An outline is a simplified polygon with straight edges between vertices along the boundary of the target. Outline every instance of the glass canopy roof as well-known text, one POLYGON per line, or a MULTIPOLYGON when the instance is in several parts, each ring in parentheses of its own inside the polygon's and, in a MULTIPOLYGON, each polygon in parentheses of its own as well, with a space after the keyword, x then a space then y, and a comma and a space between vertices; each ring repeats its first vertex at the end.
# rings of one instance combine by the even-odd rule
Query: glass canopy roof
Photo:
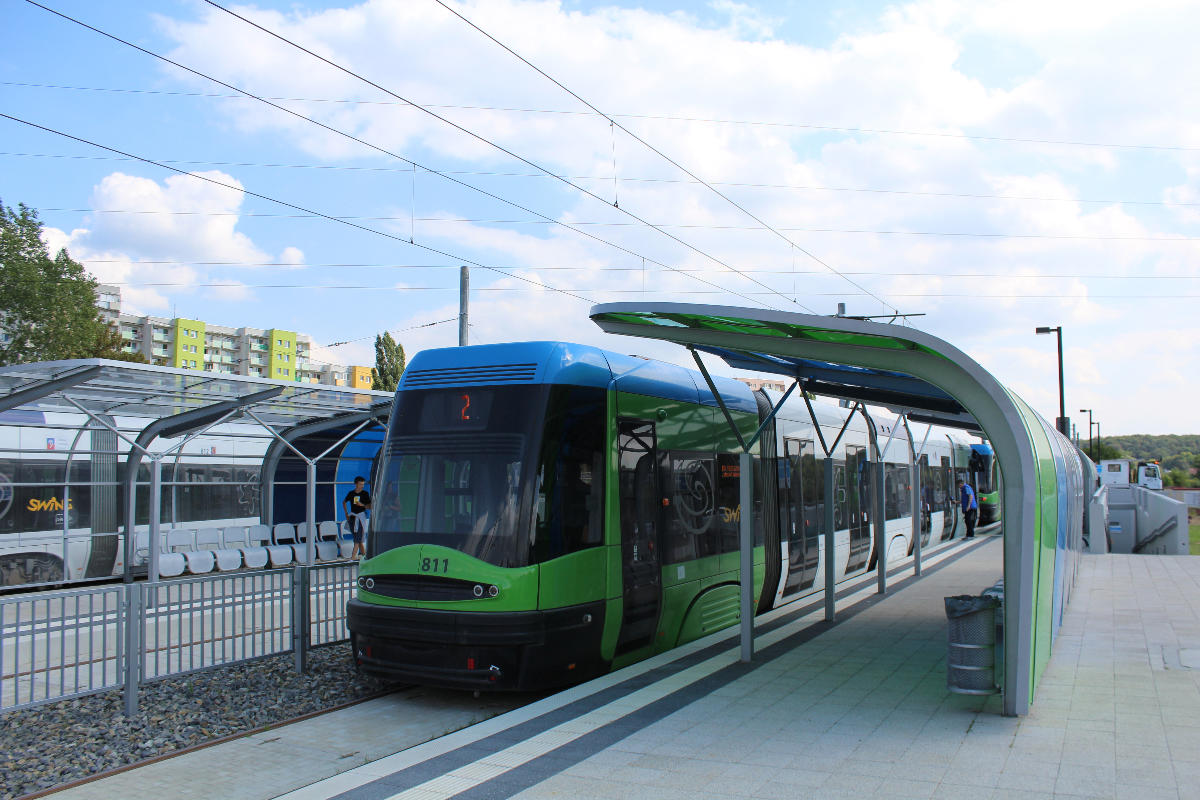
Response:
MULTIPOLYGON (((950 393, 925 380, 901 372, 834 362, 788 354, 784 351, 802 349, 805 343, 846 346, 876 351, 915 351, 942 359, 945 355, 904 335, 909 330, 897 327, 894 335, 844 329, 857 321, 838 317, 836 328, 796 322, 796 314, 755 310, 753 318, 745 313, 751 310, 667 303, 653 304, 604 304, 593 309, 590 318, 606 331, 671 341, 691 346, 694 350, 716 355, 732 368, 786 376, 798 380, 804 389, 817 394, 866 403, 906 413, 910 419, 978 430, 978 422, 950 393)), ((870 324, 875 330, 886 326, 870 324)))
POLYGON ((391 393, 309 383, 291 382, 97 359, 29 363, 0 368, 0 409, 17 408, 47 412, 79 413, 81 407, 98 414, 160 419, 224 402, 241 400, 254 395, 263 395, 246 406, 272 427, 289 427, 303 421, 368 410, 391 399, 391 393))

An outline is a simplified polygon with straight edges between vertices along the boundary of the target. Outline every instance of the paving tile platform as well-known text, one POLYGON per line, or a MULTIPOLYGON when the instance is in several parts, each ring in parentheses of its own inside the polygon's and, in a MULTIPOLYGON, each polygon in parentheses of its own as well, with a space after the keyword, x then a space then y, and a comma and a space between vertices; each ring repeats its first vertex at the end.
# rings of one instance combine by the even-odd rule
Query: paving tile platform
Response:
POLYGON ((837 623, 824 623, 821 600, 759 618, 755 661, 739 663, 736 634, 720 634, 464 729, 381 757, 382 741, 349 763, 313 765, 315 751, 336 752, 341 742, 389 726, 387 707, 370 703, 280 729, 270 765, 255 760, 255 745, 247 739, 196 752, 56 794, 58 800, 100 797, 179 797, 206 769, 242 777, 237 795, 248 800, 498 798, 827 798, 1200 798, 1200 558, 1158 556, 1087 556, 1031 711, 1024 719, 999 716, 999 698, 954 695, 946 690, 944 595, 977 593, 1001 576, 1002 552, 998 537, 945 547, 929 557, 922 577, 913 580, 911 566, 896 571, 885 598, 874 594, 874 582, 840 592, 837 623))

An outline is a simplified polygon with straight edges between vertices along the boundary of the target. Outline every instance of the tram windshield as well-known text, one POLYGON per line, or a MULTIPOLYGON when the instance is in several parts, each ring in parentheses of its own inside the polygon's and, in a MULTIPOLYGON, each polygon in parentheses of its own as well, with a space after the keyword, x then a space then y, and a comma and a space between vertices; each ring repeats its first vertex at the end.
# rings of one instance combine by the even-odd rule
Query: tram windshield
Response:
POLYGON ((602 390, 527 385, 403 391, 398 394, 381 466, 368 539, 368 556, 411 544, 435 544, 451 548, 496 565, 510 567, 533 563, 600 542, 603 477, 604 394, 602 390))

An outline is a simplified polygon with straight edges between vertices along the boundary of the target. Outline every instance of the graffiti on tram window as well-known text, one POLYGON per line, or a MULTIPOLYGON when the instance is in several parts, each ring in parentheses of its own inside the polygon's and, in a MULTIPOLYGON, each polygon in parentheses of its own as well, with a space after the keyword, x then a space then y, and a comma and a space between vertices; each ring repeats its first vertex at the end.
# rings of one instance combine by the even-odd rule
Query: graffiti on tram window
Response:
POLYGON ((260 511, 260 498, 261 494, 260 475, 259 470, 239 469, 237 477, 237 491, 236 504, 238 513, 233 516, 240 517, 246 517, 257 516, 260 511))
POLYGON ((675 563, 689 560, 718 552, 717 531, 715 527, 716 495, 713 456, 709 454, 668 453, 664 461, 663 479, 666 545, 666 563, 675 563))
POLYGON ((259 471, 228 464, 179 464, 174 467, 169 478, 164 474, 164 485, 171 491, 164 491, 164 512, 169 513, 171 503, 175 503, 174 520, 181 522, 202 521, 214 519, 231 519, 258 516, 260 502, 259 471))
POLYGON ((712 472, 712 459, 695 457, 672 457, 671 504, 677 521, 689 533, 695 535, 704 534, 713 523, 713 516, 715 496, 712 472))

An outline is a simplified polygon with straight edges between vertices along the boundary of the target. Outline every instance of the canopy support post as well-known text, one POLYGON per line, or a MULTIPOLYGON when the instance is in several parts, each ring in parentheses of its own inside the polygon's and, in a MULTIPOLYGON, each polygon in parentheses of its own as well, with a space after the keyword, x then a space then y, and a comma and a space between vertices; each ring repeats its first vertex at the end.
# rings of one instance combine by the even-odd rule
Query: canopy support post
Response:
POLYGON ((827 622, 834 622, 836 606, 835 587, 835 555, 834 510, 835 489, 834 484, 834 460, 828 454, 823 461, 824 473, 824 540, 825 618, 827 622))
POLYGON ((156 454, 151 456, 150 463, 149 533, 148 570, 147 581, 152 584, 157 583, 160 579, 160 554, 162 546, 161 519, 162 486, 161 475, 161 455, 156 454))
POLYGON ((754 511, 752 495, 752 455, 744 450, 739 456, 739 482, 740 504, 739 514, 740 590, 740 622, 741 662, 750 663, 753 655, 753 619, 754 615, 753 598, 753 517, 754 511))
POLYGON ((707 384, 709 389, 723 414, 730 428, 735 435, 744 452, 748 452, 749 446, 731 416, 708 371, 694 347, 688 346, 688 350, 692 355, 707 384))
POLYGON ((876 477, 876 490, 873 497, 875 506, 874 510, 875 522, 874 527, 875 545, 877 556, 877 594, 886 594, 887 584, 887 564, 888 560, 885 511, 885 463, 880 459, 874 466, 876 477))

